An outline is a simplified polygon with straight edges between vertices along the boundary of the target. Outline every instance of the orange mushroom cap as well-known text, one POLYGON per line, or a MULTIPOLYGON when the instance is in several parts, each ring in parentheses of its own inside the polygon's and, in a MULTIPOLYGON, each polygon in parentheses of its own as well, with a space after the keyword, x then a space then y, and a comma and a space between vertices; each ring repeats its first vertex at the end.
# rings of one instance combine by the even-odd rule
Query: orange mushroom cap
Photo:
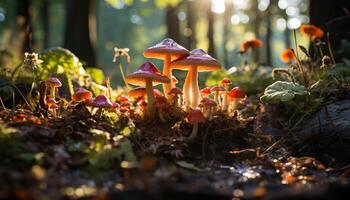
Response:
POLYGON ((80 88, 76 89, 76 90, 74 94, 73 93, 72 100, 75 102, 79 102, 89 100, 92 98, 92 93, 89 91, 83 88, 80 88))
POLYGON ((262 47, 263 43, 260 39, 252 39, 254 40, 249 40, 244 42, 241 46, 241 51, 243 52, 247 52, 248 50, 249 49, 258 48, 262 47))
POLYGON ((201 123, 205 122, 205 118, 202 112, 199 108, 194 108, 196 109, 192 110, 187 117, 188 122, 191 124, 201 123))
POLYGON ((313 40, 317 38, 322 38, 324 34, 323 30, 316 26, 307 24, 305 24, 300 27, 300 32, 305 35, 309 37, 313 40))
POLYGON ((161 83, 169 83, 170 81, 170 79, 160 73, 159 69, 152 63, 150 62, 146 62, 140 66, 137 71, 127 75, 125 79, 127 83, 134 85, 143 86, 145 85, 146 79, 152 79, 152 83, 153 85, 157 85, 161 83))
POLYGON ((285 63, 289 63, 295 60, 296 58, 294 53, 292 49, 288 48, 281 52, 280 57, 281 61, 285 63))
POLYGON ((49 87, 61 87, 62 85, 58 78, 54 77, 49 77, 45 82, 46 86, 49 87))
POLYGON ((153 46, 146 49, 143 53, 143 55, 147 58, 151 58, 164 59, 166 55, 171 55, 172 60, 181 57, 188 55, 189 55, 189 51, 185 48, 178 44, 173 40, 169 38, 166 38, 159 43, 153 46))
POLYGON ((144 87, 137 87, 133 89, 128 92, 128 95, 135 98, 144 97, 146 94, 146 88, 144 87))
POLYGON ((212 71, 220 70, 221 66, 219 62, 206 53, 204 50, 200 49, 195 49, 190 52, 190 55, 186 57, 180 58, 171 62, 171 65, 173 69, 185 70, 189 70, 191 66, 197 66, 199 72, 212 71))
POLYGON ((228 93, 226 94, 231 98, 245 98, 246 96, 245 92, 240 88, 238 87, 233 87, 235 88, 231 88, 233 89, 228 93))

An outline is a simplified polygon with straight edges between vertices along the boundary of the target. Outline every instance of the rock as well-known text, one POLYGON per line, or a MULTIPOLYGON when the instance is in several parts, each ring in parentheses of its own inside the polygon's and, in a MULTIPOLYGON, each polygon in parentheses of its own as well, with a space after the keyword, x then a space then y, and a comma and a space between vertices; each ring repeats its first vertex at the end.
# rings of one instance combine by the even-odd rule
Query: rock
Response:
POLYGON ((313 156, 326 164, 344 165, 349 164, 350 160, 350 99, 346 99, 337 101, 324 107, 303 124, 300 130, 293 134, 292 141, 288 142, 293 142, 292 146, 297 154, 313 156))

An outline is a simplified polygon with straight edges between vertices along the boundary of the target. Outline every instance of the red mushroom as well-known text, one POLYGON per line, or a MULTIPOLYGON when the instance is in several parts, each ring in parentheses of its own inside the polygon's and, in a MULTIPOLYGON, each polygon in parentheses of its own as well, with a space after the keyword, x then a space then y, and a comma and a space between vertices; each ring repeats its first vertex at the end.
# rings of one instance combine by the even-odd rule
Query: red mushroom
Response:
POLYGON ((147 110, 146 110, 148 118, 153 118, 155 113, 155 110, 153 105, 155 101, 155 98, 153 92, 153 85, 156 85, 162 83, 169 83, 170 79, 163 75, 162 75, 158 69, 153 63, 149 62, 145 62, 145 63, 141 65, 137 71, 130 74, 126 76, 126 82, 133 85, 143 86, 145 85, 146 86, 147 98, 147 110))
POLYGON ((84 101, 88 102, 92 97, 92 93, 89 91, 83 88, 77 88, 75 92, 72 97, 72 101, 75 102, 84 102, 84 101))
POLYGON ((203 49, 196 49, 191 51, 189 56, 175 60, 171 64, 173 69, 187 70, 189 71, 186 78, 183 89, 184 96, 185 102, 186 107, 192 106, 193 108, 198 106, 200 96, 198 84, 198 72, 202 72, 215 71, 221 69, 219 62, 206 53, 203 49))
POLYGON ((211 93, 211 88, 207 87, 202 89, 201 89, 200 93, 201 93, 203 98, 209 98, 209 96, 211 93))
POLYGON ((192 110, 187 117, 188 122, 191 124, 193 124, 193 128, 191 133, 189 137, 186 139, 191 140, 192 140, 196 138, 198 130, 198 123, 202 123, 205 122, 205 118, 203 114, 199 108, 196 108, 192 110))
POLYGON ((54 116, 55 118, 56 116, 56 109, 58 108, 57 103, 54 98, 50 97, 49 96, 46 100, 47 108, 52 110, 52 112, 54 116))
MULTIPOLYGON (((172 78, 172 74, 170 64, 171 61, 180 57, 186 56, 189 55, 189 51, 175 42, 174 40, 167 38, 155 45, 146 49, 143 54, 147 58, 155 58, 159 59, 164 60, 163 69, 163 74, 170 79, 172 78)), ((166 82, 168 83, 163 83, 163 91, 167 97, 168 92, 175 86, 170 82, 166 82)))
POLYGON ((246 96, 246 95, 244 91, 238 87, 234 87, 227 95, 229 96, 230 100, 230 109, 228 110, 235 111, 237 106, 237 105, 239 101, 247 97, 246 96))

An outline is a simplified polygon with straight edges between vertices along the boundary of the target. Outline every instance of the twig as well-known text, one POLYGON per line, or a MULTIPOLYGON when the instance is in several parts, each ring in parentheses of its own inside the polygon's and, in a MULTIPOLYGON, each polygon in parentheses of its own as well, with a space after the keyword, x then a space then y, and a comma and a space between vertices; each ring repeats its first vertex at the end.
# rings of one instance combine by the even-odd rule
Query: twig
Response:
POLYGON ((33 108, 32 107, 24 96, 21 92, 15 85, 11 84, 11 86, 17 90, 17 91, 21 96, 31 111, 33 111, 33 108))
POLYGON ((2 107, 6 110, 7 109, 4 104, 2 98, 0 96, 0 102, 2 107))
POLYGON ((298 50, 298 46, 297 42, 296 33, 295 29, 293 30, 295 45, 295 51, 293 51, 293 53, 297 60, 297 64, 301 73, 302 73, 303 80, 306 87, 308 85, 307 82, 305 74, 301 64, 301 62, 299 58, 298 50))
POLYGON ((327 33, 327 44, 330 55, 332 60, 333 64, 337 64, 335 62, 335 60, 333 52, 330 41, 330 35, 328 31, 327 33))

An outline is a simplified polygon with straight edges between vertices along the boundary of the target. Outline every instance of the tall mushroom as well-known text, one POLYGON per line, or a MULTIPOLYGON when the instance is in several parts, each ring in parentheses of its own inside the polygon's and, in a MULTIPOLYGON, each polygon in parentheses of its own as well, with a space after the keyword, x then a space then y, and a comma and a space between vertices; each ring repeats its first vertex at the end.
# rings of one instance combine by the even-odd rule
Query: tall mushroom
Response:
POLYGON ((153 91, 153 85, 156 85, 162 83, 169 83, 170 79, 163 75, 162 75, 158 69, 153 63, 149 62, 146 62, 140 66, 137 71, 130 74, 125 77, 126 82, 133 85, 140 86, 146 86, 147 98, 147 108, 146 113, 149 118, 153 117, 155 112, 154 105, 155 99, 153 91))
POLYGON ((198 105, 200 96, 198 84, 198 72, 202 72, 215 71, 221 69, 220 63, 209 55, 202 49, 196 49, 191 51, 189 56, 175 60, 171 64, 173 69, 187 70, 189 71, 186 78, 183 89, 184 96, 185 102, 186 107, 192 106, 194 109, 198 105))
POLYGON ((58 78, 54 77, 51 77, 49 78, 45 81, 46 87, 50 89, 50 92, 49 97, 54 98, 55 98, 55 89, 62 86, 62 85, 58 78))
POLYGON ((229 89, 229 84, 230 86, 231 82, 229 79, 225 78, 221 81, 221 82, 225 90, 223 98, 222 106, 222 110, 225 111, 227 110, 228 106, 228 98, 227 94, 229 89))
POLYGON ((193 124, 193 128, 191 133, 189 137, 186 139, 190 140, 194 140, 197 135, 198 129, 198 123, 202 123, 205 122, 205 118, 202 112, 199 108, 195 108, 187 117, 188 122, 191 124, 193 124))
MULTIPOLYGON (((143 55, 147 58, 154 58, 164 60, 163 67, 163 74, 170 79, 172 79, 172 74, 170 64, 171 61, 180 57, 186 56, 189 55, 189 51, 175 42, 175 41, 169 38, 167 38, 155 45, 146 49, 143 53, 143 55)), ((163 86, 163 91, 167 98, 168 100, 168 93, 174 86, 172 82, 168 82, 170 83, 164 83, 163 86)))

